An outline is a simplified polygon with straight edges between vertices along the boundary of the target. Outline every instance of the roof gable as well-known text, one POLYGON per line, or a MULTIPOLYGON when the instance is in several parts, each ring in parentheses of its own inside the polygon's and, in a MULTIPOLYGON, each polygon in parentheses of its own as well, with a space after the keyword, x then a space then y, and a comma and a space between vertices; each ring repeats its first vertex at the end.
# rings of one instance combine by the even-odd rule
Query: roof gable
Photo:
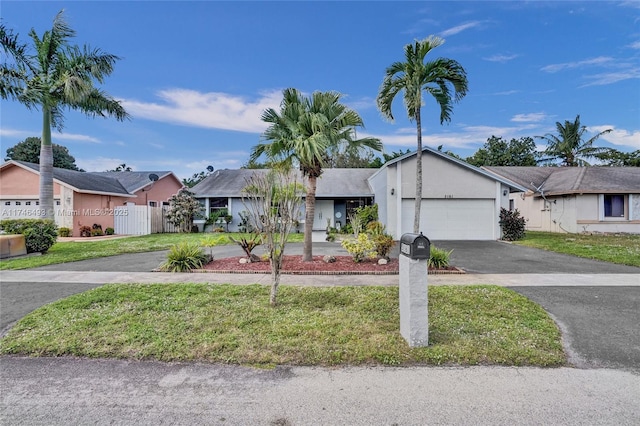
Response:
MULTIPOLYGON (((501 183, 517 191, 523 191, 527 190, 522 185, 517 182, 474 166, 464 161, 442 152, 428 147, 423 147, 422 151, 423 155, 426 153, 437 157, 451 163, 488 178, 501 183)), ((384 164, 374 175, 381 173, 389 166, 399 162, 404 161, 409 158, 417 155, 417 151, 413 151, 391 160, 384 164)))
POLYGON ((131 193, 134 193, 147 186, 152 183, 150 175, 155 174, 160 180, 168 176, 172 176, 179 182, 181 181, 170 171, 108 171, 106 172, 89 172, 94 175, 103 176, 117 179, 125 189, 131 193))

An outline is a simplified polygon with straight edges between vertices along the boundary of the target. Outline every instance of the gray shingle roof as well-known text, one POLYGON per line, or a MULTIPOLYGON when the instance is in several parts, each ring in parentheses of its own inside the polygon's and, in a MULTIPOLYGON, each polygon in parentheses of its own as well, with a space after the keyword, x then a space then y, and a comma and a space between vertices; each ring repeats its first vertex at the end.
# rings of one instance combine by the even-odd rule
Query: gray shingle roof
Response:
MULTIPOLYGON (((325 169, 317 181, 316 197, 349 197, 374 196, 367 179, 379 169, 325 169)), ((267 173, 267 169, 225 169, 218 170, 191 189, 197 197, 240 197, 247 180, 254 173, 267 173)))
POLYGON ((489 171, 519 183, 536 194, 543 190, 545 195, 556 195, 580 193, 640 193, 640 167, 612 167, 592 166, 590 167, 484 167, 489 171))
MULTIPOLYGON (((107 193, 115 194, 130 195, 126 188, 115 178, 94 173, 81 172, 59 168, 53 168, 53 178, 81 191, 107 193)), ((39 164, 20 161, 15 162, 39 172, 39 164)))
POLYGON ((109 177, 117 179, 123 186, 127 190, 132 193, 137 191, 151 183, 149 176, 151 174, 156 174, 160 179, 172 173, 171 171, 108 171, 106 172, 90 172, 91 174, 109 177))

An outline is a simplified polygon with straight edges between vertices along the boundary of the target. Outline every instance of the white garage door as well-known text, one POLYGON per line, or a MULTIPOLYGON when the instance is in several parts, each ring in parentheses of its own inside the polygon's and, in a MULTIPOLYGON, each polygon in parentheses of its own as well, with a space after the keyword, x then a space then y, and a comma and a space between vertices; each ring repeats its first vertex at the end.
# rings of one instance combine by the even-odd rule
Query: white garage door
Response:
MULTIPOLYGON (((420 229, 430 240, 493 240, 497 238, 493 231, 497 225, 497 217, 494 213, 495 201, 491 199, 440 199, 438 200, 423 200, 421 208, 421 225, 420 229)), ((414 200, 402 200, 402 233, 413 232, 414 206, 414 200)))

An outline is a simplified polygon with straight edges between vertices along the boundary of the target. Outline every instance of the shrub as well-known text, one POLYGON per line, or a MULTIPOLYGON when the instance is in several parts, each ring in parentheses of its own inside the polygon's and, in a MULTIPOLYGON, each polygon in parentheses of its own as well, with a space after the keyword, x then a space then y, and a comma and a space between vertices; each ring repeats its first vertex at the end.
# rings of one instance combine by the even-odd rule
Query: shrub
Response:
POLYGON ((438 248, 431 244, 430 251, 430 257, 428 263, 428 267, 437 269, 449 267, 450 256, 453 250, 447 251, 443 249, 438 248))
POLYGON ((342 242, 342 247, 346 249, 353 257, 354 262, 358 263, 362 261, 366 258, 374 258, 378 255, 375 250, 375 243, 366 233, 360 233, 357 238, 344 240, 342 242))
POLYGON ((383 233, 381 234, 375 235, 372 237, 375 245, 375 250, 378 256, 387 259, 389 258, 389 254, 391 250, 395 244, 394 238, 390 235, 383 233))
POLYGON ((94 227, 91 231, 91 236, 103 236, 104 234, 104 233, 101 227, 94 227))
POLYGON ((0 221, 0 229, 10 234, 24 234, 27 253, 46 253, 51 246, 55 243, 58 235, 58 231, 54 221, 49 219, 14 219, 8 220, 0 221))
POLYGON ((91 237, 92 233, 92 228, 88 226, 81 226, 79 230, 81 238, 82 237, 91 237))
POLYGON ((520 212, 516 209, 512 211, 501 208, 499 224, 501 225, 503 237, 502 238, 507 241, 516 241, 525 237, 525 226, 526 222, 524 218, 520 216, 520 212))
POLYGON ((70 228, 64 227, 60 227, 58 230, 58 236, 63 237, 71 237, 72 235, 72 231, 70 228))
POLYGON ((105 235, 114 235, 115 233, 115 232, 114 228, 110 227, 109 227, 105 229, 105 235))
POLYGON ((167 272, 190 272, 194 269, 202 268, 208 257, 197 243, 182 242, 171 247, 171 248, 167 256, 167 260, 160 265, 160 270, 167 272))

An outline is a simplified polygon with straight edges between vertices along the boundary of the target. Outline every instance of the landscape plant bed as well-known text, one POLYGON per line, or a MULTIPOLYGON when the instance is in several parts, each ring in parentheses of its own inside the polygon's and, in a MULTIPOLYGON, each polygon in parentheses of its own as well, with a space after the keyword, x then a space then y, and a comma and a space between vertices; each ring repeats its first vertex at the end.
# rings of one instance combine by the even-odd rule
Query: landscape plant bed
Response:
POLYGON ((281 286, 277 306, 269 306, 269 286, 257 285, 238 286, 223 284, 108 284, 41 307, 21 319, 0 342, 0 353, 33 356, 68 356, 175 361, 199 361, 260 366, 289 365, 517 365, 556 366, 567 365, 557 325, 540 306, 509 289, 496 286, 436 286, 429 289, 429 347, 411 349, 399 333, 398 290, 391 287, 311 287, 281 286))
MULTIPOLYGON (((354 262, 352 256, 334 256, 336 262, 325 262, 322 256, 313 256, 313 262, 304 262, 301 255, 284 255, 282 274, 307 275, 393 275, 399 273, 399 259, 390 259, 386 265, 377 264, 377 259, 367 259, 358 263, 354 262)), ((268 260, 249 263, 240 263, 241 257, 235 257, 215 259, 198 272, 233 273, 271 273, 271 268, 268 260)), ((429 269, 429 273, 433 274, 452 273, 460 274, 465 272, 455 267, 449 267, 441 269, 429 269)))

